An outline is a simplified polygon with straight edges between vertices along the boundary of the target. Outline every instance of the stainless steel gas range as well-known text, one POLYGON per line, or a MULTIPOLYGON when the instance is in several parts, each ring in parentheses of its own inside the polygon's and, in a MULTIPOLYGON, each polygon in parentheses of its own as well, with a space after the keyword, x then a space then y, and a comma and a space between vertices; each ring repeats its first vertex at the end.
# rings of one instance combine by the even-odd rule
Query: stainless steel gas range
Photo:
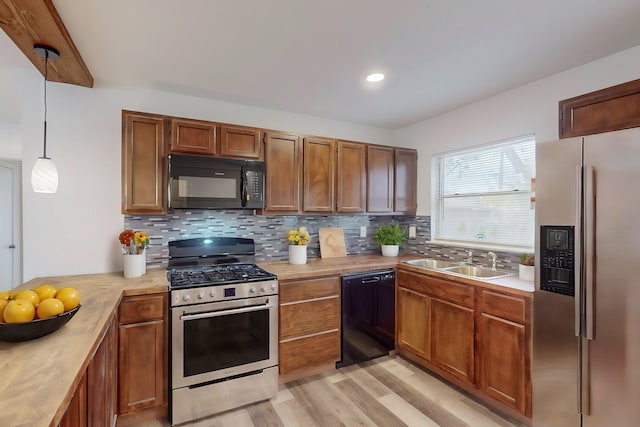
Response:
POLYGON ((263 270, 254 264, 255 248, 253 239, 231 238, 195 238, 169 242, 169 255, 168 278, 170 286, 171 373, 170 378, 170 417, 172 425, 181 424, 275 396, 278 388, 278 349, 277 345, 278 323, 278 284, 276 276, 263 270))

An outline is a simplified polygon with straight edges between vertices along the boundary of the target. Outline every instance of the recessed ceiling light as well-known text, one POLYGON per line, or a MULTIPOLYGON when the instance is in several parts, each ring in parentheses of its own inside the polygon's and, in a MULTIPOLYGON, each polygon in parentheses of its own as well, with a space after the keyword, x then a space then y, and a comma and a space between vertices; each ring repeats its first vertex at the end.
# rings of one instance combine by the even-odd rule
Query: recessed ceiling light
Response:
POLYGON ((384 74, 380 73, 375 73, 368 75, 366 78, 367 81, 372 82, 377 82, 381 81, 385 78, 384 74))

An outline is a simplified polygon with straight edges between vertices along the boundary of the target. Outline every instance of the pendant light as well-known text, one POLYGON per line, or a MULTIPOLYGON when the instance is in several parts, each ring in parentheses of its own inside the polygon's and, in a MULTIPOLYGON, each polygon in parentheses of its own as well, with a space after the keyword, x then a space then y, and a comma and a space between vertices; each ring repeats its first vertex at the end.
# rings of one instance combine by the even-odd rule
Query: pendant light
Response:
POLYGON ((34 48, 35 53, 45 58, 44 101, 44 141, 43 156, 37 159, 32 170, 31 180, 33 191, 41 193, 56 193, 58 185, 58 173, 55 165, 50 158, 47 157, 46 149, 47 137, 47 113, 46 90, 46 86, 48 74, 48 59, 59 59, 59 52, 55 49, 46 45, 36 44, 34 48))

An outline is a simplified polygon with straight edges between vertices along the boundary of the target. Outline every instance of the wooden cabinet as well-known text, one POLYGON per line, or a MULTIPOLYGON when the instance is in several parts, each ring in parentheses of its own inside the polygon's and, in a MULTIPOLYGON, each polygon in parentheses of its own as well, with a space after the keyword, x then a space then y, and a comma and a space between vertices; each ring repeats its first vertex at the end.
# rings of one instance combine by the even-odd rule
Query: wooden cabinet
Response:
POLYGON ((130 297, 125 297, 122 301, 119 309, 118 356, 118 382, 119 386, 118 407, 119 414, 131 414, 152 408, 156 408, 167 404, 168 380, 167 320, 167 295, 164 293, 130 297))
POLYGON ((419 356, 430 366, 436 367, 465 382, 474 382, 474 291, 473 287, 413 273, 399 271, 398 276, 398 296, 399 300, 398 315, 398 346, 419 356))
POLYGON ((335 366, 340 357, 340 277, 329 277, 316 279, 282 282, 280 286, 279 315, 279 370, 282 377, 288 381, 335 366))
POLYGON ((248 127, 234 126, 229 126, 221 125, 220 132, 219 154, 223 157, 231 157, 258 160, 263 158, 262 145, 262 130, 248 127))
POLYGON ((167 178, 166 147, 168 123, 164 116, 128 111, 123 111, 122 164, 122 214, 163 214, 167 212, 167 178))
POLYGON ((367 212, 374 213, 391 213, 394 209, 394 148, 392 147, 369 145, 367 148, 367 212))
POLYGON ((313 137, 305 137, 303 144, 304 165, 303 166, 304 175, 303 184, 303 208, 305 212, 314 212, 331 213, 335 211, 335 169, 336 149, 335 140, 313 137))
POLYGON ((300 136, 292 134, 280 133, 265 133, 265 140, 265 187, 266 191, 264 212, 300 213, 301 209, 300 197, 302 174, 302 146, 300 136))
POLYGON ((366 189, 366 146, 365 144, 342 141, 338 141, 337 146, 337 185, 336 189, 337 199, 336 211, 339 213, 360 213, 365 211, 366 189))
POLYGON ((117 407, 116 399, 117 395, 117 320, 115 315, 110 322, 104 336, 91 359, 59 424, 62 427, 82 427, 87 426, 91 427, 114 426, 116 421, 117 407))
POLYGON ((530 377, 531 331, 527 326, 531 320, 531 303, 529 299, 521 296, 510 295, 491 290, 482 290, 480 300, 480 321, 479 325, 481 365, 480 376, 480 387, 483 392, 513 408, 527 416, 531 417, 531 386, 530 377))
POLYGON ((207 155, 213 156, 217 155, 216 132, 216 124, 205 121, 173 118, 171 121, 171 152, 207 155))
POLYGON ((393 205, 395 213, 415 214, 417 209, 417 150, 394 148, 394 198, 393 205))

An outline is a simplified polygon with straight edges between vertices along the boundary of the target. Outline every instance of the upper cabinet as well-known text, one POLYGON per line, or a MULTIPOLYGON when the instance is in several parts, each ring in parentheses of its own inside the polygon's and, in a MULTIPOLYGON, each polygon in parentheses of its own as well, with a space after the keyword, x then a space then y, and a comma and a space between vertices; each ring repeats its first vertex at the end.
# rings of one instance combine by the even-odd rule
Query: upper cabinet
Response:
POLYGON ((302 175, 302 145, 300 136, 294 134, 271 132, 265 132, 265 166, 266 170, 265 179, 265 204, 264 213, 301 213, 300 194, 302 175))
POLYGON ((216 124, 204 121, 183 119, 171 119, 171 152, 208 155, 214 156, 218 154, 216 140, 216 124))
POLYGON ((235 126, 227 126, 221 125, 220 128, 219 154, 224 157, 236 157, 257 160, 263 158, 261 139, 262 130, 254 128, 235 126))
POLYGON ((394 209, 394 147, 369 145, 367 148, 367 212, 374 213, 391 213, 394 209))
POLYGON ((339 213, 361 213, 365 211, 366 188, 366 145, 361 143, 357 143, 342 141, 338 141, 337 146, 337 200, 336 211, 339 213))
POLYGON ((303 208, 305 212, 314 212, 331 213, 335 212, 335 191, 334 187, 335 179, 335 161, 336 145, 335 140, 315 137, 305 137, 303 144, 304 165, 303 166, 304 175, 303 184, 303 208))
POLYGON ((417 209, 417 151, 411 149, 395 148, 395 165, 394 188, 394 212, 406 214, 415 214, 417 209))
POLYGON ((122 162, 122 214, 163 214, 167 212, 166 154, 168 126, 168 121, 164 116, 128 111, 123 111, 122 162))

